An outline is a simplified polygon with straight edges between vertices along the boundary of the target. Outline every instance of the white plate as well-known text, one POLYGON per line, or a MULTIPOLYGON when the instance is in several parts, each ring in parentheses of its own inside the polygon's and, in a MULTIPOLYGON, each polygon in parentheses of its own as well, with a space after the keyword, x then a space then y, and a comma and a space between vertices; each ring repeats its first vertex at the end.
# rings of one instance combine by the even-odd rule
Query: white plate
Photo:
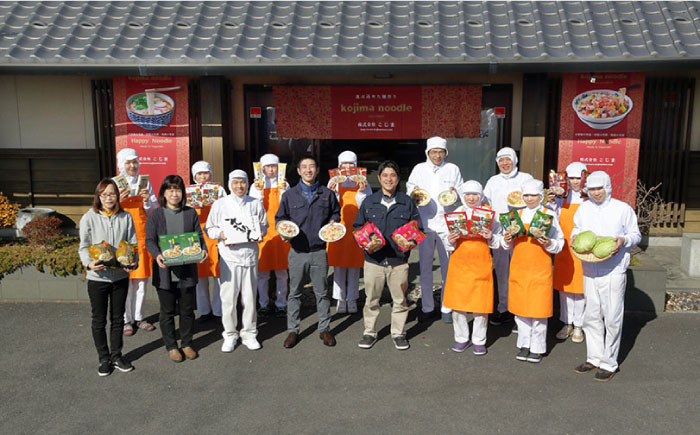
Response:
POLYGON ((438 202, 443 206, 450 206, 456 203, 458 199, 458 195, 457 192, 450 189, 442 192, 438 196, 438 202))
POLYGON ((335 242, 341 239, 345 236, 346 232, 346 230, 345 226, 339 223, 335 223, 331 224, 328 224, 324 226, 320 229, 318 234, 320 239, 326 242, 335 242), (323 234, 324 230, 332 226, 341 229, 342 229, 342 235, 341 235, 335 239, 324 238, 322 234, 323 234))
POLYGON ((288 239, 290 239, 296 237, 299 233, 299 228, 294 222, 287 220, 282 220, 277 223, 275 228, 280 235, 288 239), (293 232, 291 233, 283 233, 280 229, 280 225, 282 225, 283 224, 292 226, 293 232))

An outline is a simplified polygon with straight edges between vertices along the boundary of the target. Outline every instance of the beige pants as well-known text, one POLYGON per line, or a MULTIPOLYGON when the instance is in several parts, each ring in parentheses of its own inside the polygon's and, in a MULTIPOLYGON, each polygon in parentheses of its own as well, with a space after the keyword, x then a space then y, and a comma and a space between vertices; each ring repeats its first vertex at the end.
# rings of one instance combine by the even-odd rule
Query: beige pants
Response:
POLYGON ((391 336, 395 337, 404 335, 404 328, 408 314, 408 310, 405 295, 408 285, 408 263, 395 266, 381 266, 365 261, 364 268, 364 278, 366 297, 366 301, 363 312, 364 323, 365 327, 364 334, 376 337, 376 323, 380 309, 379 302, 385 283, 389 288, 393 303, 391 318, 391 336))

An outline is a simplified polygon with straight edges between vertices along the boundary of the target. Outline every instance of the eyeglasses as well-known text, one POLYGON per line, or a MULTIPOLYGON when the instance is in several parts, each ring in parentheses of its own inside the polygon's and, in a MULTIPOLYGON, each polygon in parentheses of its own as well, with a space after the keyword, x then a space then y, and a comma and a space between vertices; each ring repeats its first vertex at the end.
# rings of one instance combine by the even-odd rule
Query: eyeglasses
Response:
POLYGON ((102 198, 106 198, 115 197, 119 196, 115 193, 110 193, 104 194, 105 193, 98 195, 102 198))

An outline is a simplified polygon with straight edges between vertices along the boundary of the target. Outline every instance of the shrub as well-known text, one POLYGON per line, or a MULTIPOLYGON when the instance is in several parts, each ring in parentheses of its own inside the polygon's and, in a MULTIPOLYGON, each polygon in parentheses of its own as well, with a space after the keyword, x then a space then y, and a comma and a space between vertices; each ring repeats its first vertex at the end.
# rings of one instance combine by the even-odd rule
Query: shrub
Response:
POLYGON ((22 242, 16 242, 0 244, 0 280, 5 275, 13 272, 19 268, 26 266, 34 266, 38 271, 43 272, 48 268, 48 272, 57 276, 77 275, 85 272, 78 253, 79 239, 75 237, 60 237, 54 244, 55 249, 49 250, 42 246, 29 244, 22 242))
POLYGON ((14 226, 16 221, 17 213, 20 207, 19 204, 10 202, 9 199, 0 192, 0 228, 5 228, 14 226))
POLYGON ((45 217, 33 220, 23 227, 22 231, 26 236, 27 240, 31 245, 38 246, 43 246, 49 248, 53 248, 57 241, 62 237, 60 229, 62 222, 58 217, 45 217))

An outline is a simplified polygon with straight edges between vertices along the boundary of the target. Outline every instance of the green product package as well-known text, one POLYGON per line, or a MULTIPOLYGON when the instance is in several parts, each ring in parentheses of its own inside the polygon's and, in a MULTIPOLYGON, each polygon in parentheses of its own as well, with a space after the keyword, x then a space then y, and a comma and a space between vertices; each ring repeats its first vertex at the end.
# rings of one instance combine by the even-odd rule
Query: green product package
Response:
POLYGON ((512 238, 515 238, 522 235, 526 235, 525 229, 519 214, 517 210, 511 210, 510 212, 501 214, 499 216, 499 220, 505 232, 509 232, 512 238))
POLYGON ((548 214, 540 210, 538 210, 533 217, 528 230, 528 235, 532 237, 539 238, 543 237, 548 235, 553 223, 554 216, 548 214))
POLYGON ((165 265, 169 266, 173 266, 194 263, 198 263, 203 257, 202 249, 198 233, 194 232, 187 233, 159 235, 159 244, 164 260, 165 265))

